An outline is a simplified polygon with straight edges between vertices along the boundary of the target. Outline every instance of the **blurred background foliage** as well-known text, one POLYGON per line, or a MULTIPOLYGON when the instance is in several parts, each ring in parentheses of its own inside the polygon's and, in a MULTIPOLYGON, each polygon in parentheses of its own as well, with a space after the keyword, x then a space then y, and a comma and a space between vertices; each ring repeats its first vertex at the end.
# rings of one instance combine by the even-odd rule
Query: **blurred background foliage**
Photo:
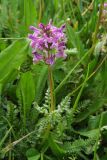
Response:
POLYGON ((107 39, 106 35, 107 31, 107 17, 103 12, 103 6, 104 0, 0 0, 0 80, 0 159, 7 160, 57 160, 103 160, 107 160, 107 60, 107 39), (59 27, 63 24, 66 23, 67 47, 66 52, 68 56, 66 60, 58 59, 53 67, 53 73, 55 86, 56 104, 57 106, 55 111, 51 115, 49 112, 49 104, 50 102, 47 77, 48 75, 47 66, 41 62, 36 65, 32 63, 32 58, 31 49, 29 46, 29 41, 27 38, 29 32, 29 26, 33 25, 37 27, 40 22, 47 24, 50 19, 53 19, 53 24, 59 27), (46 140, 47 127, 51 122, 52 128, 47 139, 46 140))

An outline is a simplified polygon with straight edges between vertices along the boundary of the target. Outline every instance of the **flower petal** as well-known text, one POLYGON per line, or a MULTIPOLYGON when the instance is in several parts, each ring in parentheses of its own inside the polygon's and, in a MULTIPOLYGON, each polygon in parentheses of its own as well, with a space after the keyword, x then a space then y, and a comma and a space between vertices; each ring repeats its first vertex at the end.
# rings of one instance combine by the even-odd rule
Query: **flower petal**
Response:
POLYGON ((29 29, 36 32, 40 32, 39 29, 35 28, 37 27, 32 26, 28 27, 31 28, 29 29))
POLYGON ((62 32, 66 27, 66 25, 64 23, 61 27, 62 32))
POLYGON ((31 34, 28 34, 28 38, 32 40, 35 40, 35 36, 31 34))
POLYGON ((46 64, 53 65, 55 60, 55 55, 51 55, 50 57, 46 59, 46 64))
POLYGON ((45 26, 44 24, 40 23, 39 26, 40 29, 44 30, 45 26))
POLYGON ((60 57, 65 58, 68 56, 63 52, 65 51, 59 51, 56 55, 57 58, 62 58, 60 57))
POLYGON ((43 59, 43 56, 40 54, 36 52, 33 52, 33 62, 37 62, 43 59))

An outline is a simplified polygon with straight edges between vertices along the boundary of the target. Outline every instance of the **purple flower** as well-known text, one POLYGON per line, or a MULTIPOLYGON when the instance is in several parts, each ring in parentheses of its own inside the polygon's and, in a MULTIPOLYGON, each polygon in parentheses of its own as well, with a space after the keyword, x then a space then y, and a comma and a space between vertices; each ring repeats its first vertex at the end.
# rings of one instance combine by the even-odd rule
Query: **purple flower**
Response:
POLYGON ((63 51, 59 51, 56 55, 57 58, 61 58, 60 57, 66 58, 67 56, 63 51))
POLYGON ((53 65, 54 63, 55 57, 56 56, 51 54, 50 57, 49 56, 46 60, 46 64, 53 65))
POLYGON ((53 65, 55 61, 56 58, 60 58, 61 57, 65 58, 66 56, 65 52, 64 54, 66 40, 65 33, 64 35, 65 24, 58 28, 52 25, 52 21, 51 21, 46 25, 45 25, 41 23, 39 24, 38 28, 34 27, 35 26, 30 26, 30 30, 34 31, 33 32, 33 34, 29 34, 28 37, 31 41, 30 45, 33 49, 33 57, 34 62, 36 62, 42 60, 47 64, 49 65, 53 65))
POLYGON ((37 53, 38 52, 33 52, 33 62, 37 62, 43 59, 43 56, 42 55, 37 53))
POLYGON ((104 7, 107 7, 107 3, 104 3, 104 7))

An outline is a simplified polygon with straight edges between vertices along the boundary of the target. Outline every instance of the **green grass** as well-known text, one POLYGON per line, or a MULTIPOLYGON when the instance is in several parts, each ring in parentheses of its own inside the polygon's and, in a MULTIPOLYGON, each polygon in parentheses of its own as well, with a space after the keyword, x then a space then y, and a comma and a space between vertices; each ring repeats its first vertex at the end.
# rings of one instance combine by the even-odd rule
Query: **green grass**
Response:
POLYGON ((103 3, 107 1, 101 0, 52 0, 1 0, 0 3, 0 79, 0 159, 3 160, 79 160, 107 160, 107 40, 106 35, 107 29, 107 16, 103 14, 103 3), (30 33, 29 26, 33 25, 37 27, 40 22, 47 24, 51 18, 55 26, 59 27, 65 23, 66 25, 66 35, 67 39, 66 50, 67 56, 66 60, 60 59, 57 60, 52 68, 54 83, 55 104, 56 104, 54 112, 49 110, 51 102, 48 76, 48 69, 47 65, 41 62, 37 64, 33 64, 32 59, 31 48, 29 44, 28 35, 30 33))

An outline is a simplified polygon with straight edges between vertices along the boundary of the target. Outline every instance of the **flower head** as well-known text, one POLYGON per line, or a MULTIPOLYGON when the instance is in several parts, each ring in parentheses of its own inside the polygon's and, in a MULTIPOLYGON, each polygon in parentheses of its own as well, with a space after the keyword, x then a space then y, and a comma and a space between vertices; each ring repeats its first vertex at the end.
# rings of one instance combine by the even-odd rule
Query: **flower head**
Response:
POLYGON ((45 25, 41 23, 39 24, 38 28, 33 27, 35 26, 30 26, 30 30, 34 31, 33 32, 33 34, 29 34, 28 36, 31 41, 30 45, 33 49, 33 61, 35 62, 39 62, 37 61, 43 60, 46 64, 51 65, 53 65, 55 61, 56 58, 60 58, 61 57, 65 58, 66 56, 66 54, 64 52, 65 48, 66 38, 64 33, 65 25, 63 25, 59 28, 56 27, 52 25, 52 21, 51 21, 46 25, 45 25))

